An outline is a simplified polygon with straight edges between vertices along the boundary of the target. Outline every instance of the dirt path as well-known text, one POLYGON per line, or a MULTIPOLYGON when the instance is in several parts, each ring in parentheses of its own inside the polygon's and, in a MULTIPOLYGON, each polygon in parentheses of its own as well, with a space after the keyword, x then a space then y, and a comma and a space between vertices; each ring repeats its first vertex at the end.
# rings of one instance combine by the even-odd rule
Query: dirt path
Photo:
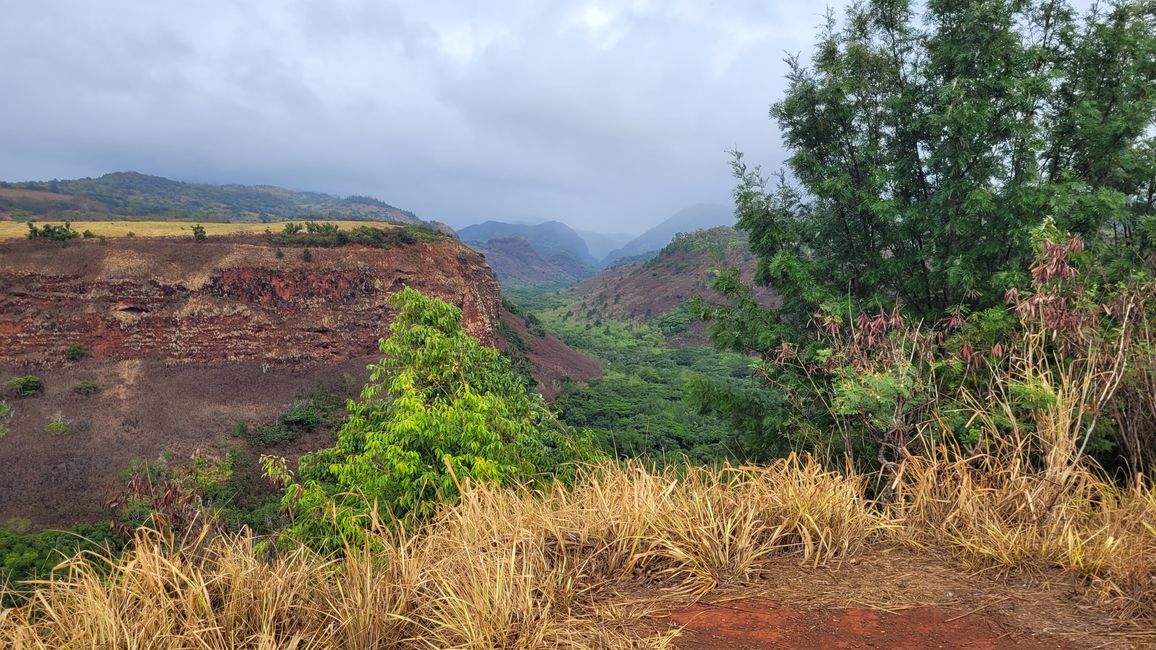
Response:
POLYGON ((917 607, 889 612, 860 608, 803 610, 775 604, 765 600, 739 600, 720 604, 704 603, 669 613, 669 622, 684 628, 674 647, 689 650, 748 650, 768 648, 795 649, 828 648, 886 648, 900 650, 920 650, 932 648, 963 648, 975 650, 1000 650, 1017 648, 1058 650, 1069 646, 1054 639, 1036 638, 1029 632, 1012 628, 997 619, 979 612, 971 613, 931 607, 917 607))

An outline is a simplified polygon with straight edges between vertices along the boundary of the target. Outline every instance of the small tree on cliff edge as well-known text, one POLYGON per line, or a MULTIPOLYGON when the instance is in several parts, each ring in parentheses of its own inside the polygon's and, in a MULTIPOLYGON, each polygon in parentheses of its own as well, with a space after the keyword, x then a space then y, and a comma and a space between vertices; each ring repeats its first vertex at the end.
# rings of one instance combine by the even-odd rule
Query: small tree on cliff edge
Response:
POLYGON ((365 541, 365 532, 381 521, 424 518, 434 513, 440 503, 456 498, 463 483, 470 480, 498 484, 521 484, 541 478, 551 478, 571 460, 592 458, 590 442, 573 438, 555 419, 539 396, 528 394, 521 379, 502 355, 465 334, 460 309, 407 288, 391 296, 390 304, 398 310, 389 338, 379 344, 384 359, 368 368, 371 374, 359 400, 348 403, 349 415, 334 447, 302 457, 298 479, 287 488, 285 502, 295 518, 287 534, 324 550, 335 550, 348 541, 365 541))

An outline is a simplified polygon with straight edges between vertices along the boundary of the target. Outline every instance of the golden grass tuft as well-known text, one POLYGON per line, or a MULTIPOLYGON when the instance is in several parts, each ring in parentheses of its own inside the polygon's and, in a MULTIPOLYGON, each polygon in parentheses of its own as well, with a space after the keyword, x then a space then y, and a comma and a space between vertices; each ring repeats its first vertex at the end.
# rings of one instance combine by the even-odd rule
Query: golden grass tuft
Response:
POLYGON ((559 485, 540 491, 467 486, 460 501, 422 530, 383 535, 376 550, 348 549, 337 558, 322 558, 302 547, 266 557, 249 534, 183 541, 142 529, 130 550, 117 558, 87 554, 66 561, 53 579, 38 584, 26 605, 0 613, 0 647, 28 648, 95 647, 187 649, 262 648, 669 648, 674 634, 637 624, 660 608, 690 603, 719 587, 760 584, 785 557, 814 568, 897 542, 950 553, 973 566, 1011 571, 1064 570, 1085 583, 1089 594, 1119 609, 1121 616, 1156 616, 1152 563, 1156 555, 1156 497, 1150 487, 1120 490, 1079 471, 1064 485, 1047 484, 1023 467, 1009 468, 980 459, 908 459, 899 478, 894 502, 882 507, 868 499, 865 478, 830 472, 809 458, 792 456, 767 466, 653 470, 639 463, 589 467, 571 489, 559 485))

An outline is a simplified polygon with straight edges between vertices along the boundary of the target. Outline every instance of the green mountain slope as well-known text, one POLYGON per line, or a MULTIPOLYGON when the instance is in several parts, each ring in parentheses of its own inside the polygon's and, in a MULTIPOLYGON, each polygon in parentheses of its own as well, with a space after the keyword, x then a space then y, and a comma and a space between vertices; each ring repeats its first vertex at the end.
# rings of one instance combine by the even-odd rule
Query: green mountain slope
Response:
POLYGON ((179 219, 213 221, 279 221, 293 219, 315 219, 368 220, 412 224, 421 222, 414 214, 370 197, 360 196, 340 197, 316 192, 299 192, 273 186, 214 185, 189 183, 133 172, 116 172, 93 178, 17 183, 0 183, 0 212, 10 213, 16 218, 95 220, 122 218, 179 219))

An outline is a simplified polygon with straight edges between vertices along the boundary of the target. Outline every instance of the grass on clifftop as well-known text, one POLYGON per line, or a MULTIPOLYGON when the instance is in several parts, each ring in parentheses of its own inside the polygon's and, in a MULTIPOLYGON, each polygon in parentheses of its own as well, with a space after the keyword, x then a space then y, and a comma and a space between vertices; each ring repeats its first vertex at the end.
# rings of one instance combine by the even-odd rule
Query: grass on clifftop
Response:
MULTIPOLYGON (((187 237, 192 239, 194 222, 172 221, 73 221, 73 228, 79 232, 89 230, 97 237, 115 238, 128 236, 130 232, 139 237, 187 237)), ((218 236, 242 233, 260 234, 268 230, 278 232, 284 227, 284 223, 216 223, 206 222, 201 224, 208 239, 218 236)), ((0 239, 24 239, 28 230, 26 222, 12 221, 0 221, 0 239)), ((358 227, 370 226, 378 228, 400 227, 394 223, 359 221, 326 221, 325 224, 333 224, 344 230, 351 230, 358 227)), ((36 224, 41 225, 48 224, 63 225, 63 222, 44 221, 36 224)))

